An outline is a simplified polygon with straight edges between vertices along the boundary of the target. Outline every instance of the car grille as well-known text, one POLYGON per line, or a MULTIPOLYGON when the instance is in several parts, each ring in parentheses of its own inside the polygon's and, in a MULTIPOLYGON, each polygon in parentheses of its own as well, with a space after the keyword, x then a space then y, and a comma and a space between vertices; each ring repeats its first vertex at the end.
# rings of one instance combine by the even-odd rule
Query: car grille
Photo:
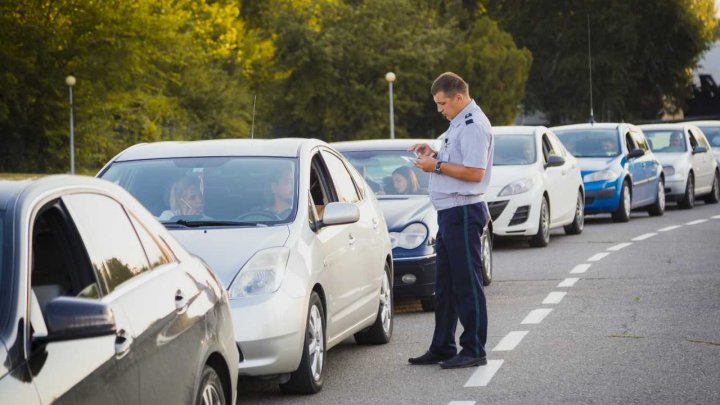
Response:
POLYGON ((509 224, 511 226, 521 224, 527 221, 529 216, 530 206, 521 206, 517 208, 509 224))
POLYGON ((490 202, 489 201, 488 206, 492 220, 496 220, 502 213, 507 205, 509 201, 510 200, 500 200, 502 201, 498 201, 490 202))

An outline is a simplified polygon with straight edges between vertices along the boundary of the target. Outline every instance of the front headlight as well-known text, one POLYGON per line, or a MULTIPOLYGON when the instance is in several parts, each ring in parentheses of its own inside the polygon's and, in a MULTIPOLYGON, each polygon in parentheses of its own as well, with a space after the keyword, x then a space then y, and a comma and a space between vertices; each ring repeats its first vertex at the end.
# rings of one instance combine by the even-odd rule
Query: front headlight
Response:
POLYGON ((245 264, 233 281, 229 289, 230 298, 235 298, 253 295, 267 294, 272 293, 278 290, 282 282, 290 252, 289 248, 285 247, 275 247, 259 251, 245 264))
POLYGON ((406 249, 414 249, 420 246, 427 238, 428 234, 428 230, 426 226, 420 223, 414 223, 407 226, 400 232, 390 232, 391 249, 392 248, 398 247, 406 249))
POLYGON ((619 176, 616 172, 609 170, 602 170, 588 174, 583 177, 583 182, 606 181, 614 181, 619 176))
POLYGON ((522 193, 526 192, 531 189, 534 183, 534 179, 523 179, 511 183, 505 186, 500 192, 497 196, 508 196, 522 193))
POLYGON ((675 170, 673 166, 663 166, 663 171, 666 177, 671 176, 675 174, 675 170))

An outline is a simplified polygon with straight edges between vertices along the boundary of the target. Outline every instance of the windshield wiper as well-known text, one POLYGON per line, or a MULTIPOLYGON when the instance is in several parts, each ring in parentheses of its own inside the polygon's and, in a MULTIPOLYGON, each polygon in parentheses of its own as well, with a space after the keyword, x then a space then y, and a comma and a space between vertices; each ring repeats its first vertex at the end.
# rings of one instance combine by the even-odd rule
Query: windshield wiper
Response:
POLYGON ((169 222, 163 222, 164 225, 181 225, 187 227, 193 227, 232 226, 260 226, 261 224, 254 222, 225 221, 213 220, 188 220, 180 219, 180 220, 169 222))

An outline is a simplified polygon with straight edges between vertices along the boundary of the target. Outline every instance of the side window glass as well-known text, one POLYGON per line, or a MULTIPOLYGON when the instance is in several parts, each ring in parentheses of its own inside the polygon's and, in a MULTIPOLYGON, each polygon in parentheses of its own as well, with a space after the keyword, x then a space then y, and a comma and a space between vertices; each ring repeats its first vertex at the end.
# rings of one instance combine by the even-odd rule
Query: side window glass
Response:
POLYGON ((340 158, 331 153, 322 151, 322 155, 327 165, 328 170, 331 174, 334 186, 337 193, 339 202, 349 202, 353 203, 359 201, 359 197, 354 183, 347 169, 340 158))
POLYGON ((324 208, 328 203, 335 201, 333 194, 330 192, 328 179, 329 179, 322 161, 319 154, 316 154, 313 158, 311 163, 310 182, 310 195, 311 203, 315 212, 315 217, 317 220, 321 220, 323 216, 324 208))
POLYGON ((552 153, 552 148, 546 134, 543 134, 542 139, 542 143, 543 155, 544 163, 547 163, 549 155, 552 153))
POLYGON ((123 283, 140 274, 150 269, 147 257, 127 214, 120 204, 107 197, 94 194, 76 194, 62 197, 74 220, 104 293, 110 293, 123 283))
POLYGON ((144 248, 152 269, 175 260, 167 249, 163 249, 163 245, 158 243, 154 237, 149 232, 133 215, 130 215, 131 220, 144 248))
POLYGON ((565 157, 566 155, 564 146, 562 144, 556 136, 552 133, 547 133, 547 136, 550 141, 552 145, 553 153, 560 156, 565 157))
MULTIPOLYGON (((697 131, 693 130, 691 130, 692 133, 697 145, 698 143, 703 146, 707 149, 711 149, 707 141, 703 135, 702 133, 698 133, 697 131)), ((692 143, 692 139, 691 137, 691 141, 692 143)))
POLYGON ((364 200, 366 196, 365 180, 356 168, 352 164, 346 166, 348 169, 351 175, 356 187, 360 200, 364 200))
POLYGON ((626 138, 627 150, 628 152, 633 150, 634 149, 638 148, 637 147, 630 132, 627 132, 625 138, 626 138))
POLYGON ((693 131, 690 131, 689 135, 689 139, 691 144, 691 147, 694 148, 698 145, 698 141, 696 139, 693 131))
POLYGON ((633 138, 635 142, 641 150, 648 151, 648 146, 645 140, 644 136, 638 133, 633 133, 633 138))

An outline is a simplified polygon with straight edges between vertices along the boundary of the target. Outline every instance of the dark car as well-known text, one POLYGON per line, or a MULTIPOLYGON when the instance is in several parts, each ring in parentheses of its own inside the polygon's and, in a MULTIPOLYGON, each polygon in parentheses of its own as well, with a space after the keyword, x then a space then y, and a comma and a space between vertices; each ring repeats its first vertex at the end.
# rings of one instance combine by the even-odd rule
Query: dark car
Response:
MULTIPOLYGON (((437 213, 431 203, 428 193, 429 174, 414 167, 415 153, 407 151, 414 143, 428 143, 432 141, 419 139, 404 139, 400 140, 375 140, 332 143, 364 177, 370 188, 374 191, 384 215, 391 237, 394 269, 394 296, 420 299, 424 311, 434 310, 435 264, 436 260, 435 239, 438 230, 437 213)), ((490 285, 492 278, 492 226, 490 222, 482 237, 484 262, 483 277, 484 286, 490 285)))
POLYGON ((221 284, 202 261, 187 253, 139 203, 121 188, 105 181, 77 176, 52 176, 34 181, 0 181, 0 404, 233 404, 235 400, 239 353, 235 345, 227 296, 221 284))

